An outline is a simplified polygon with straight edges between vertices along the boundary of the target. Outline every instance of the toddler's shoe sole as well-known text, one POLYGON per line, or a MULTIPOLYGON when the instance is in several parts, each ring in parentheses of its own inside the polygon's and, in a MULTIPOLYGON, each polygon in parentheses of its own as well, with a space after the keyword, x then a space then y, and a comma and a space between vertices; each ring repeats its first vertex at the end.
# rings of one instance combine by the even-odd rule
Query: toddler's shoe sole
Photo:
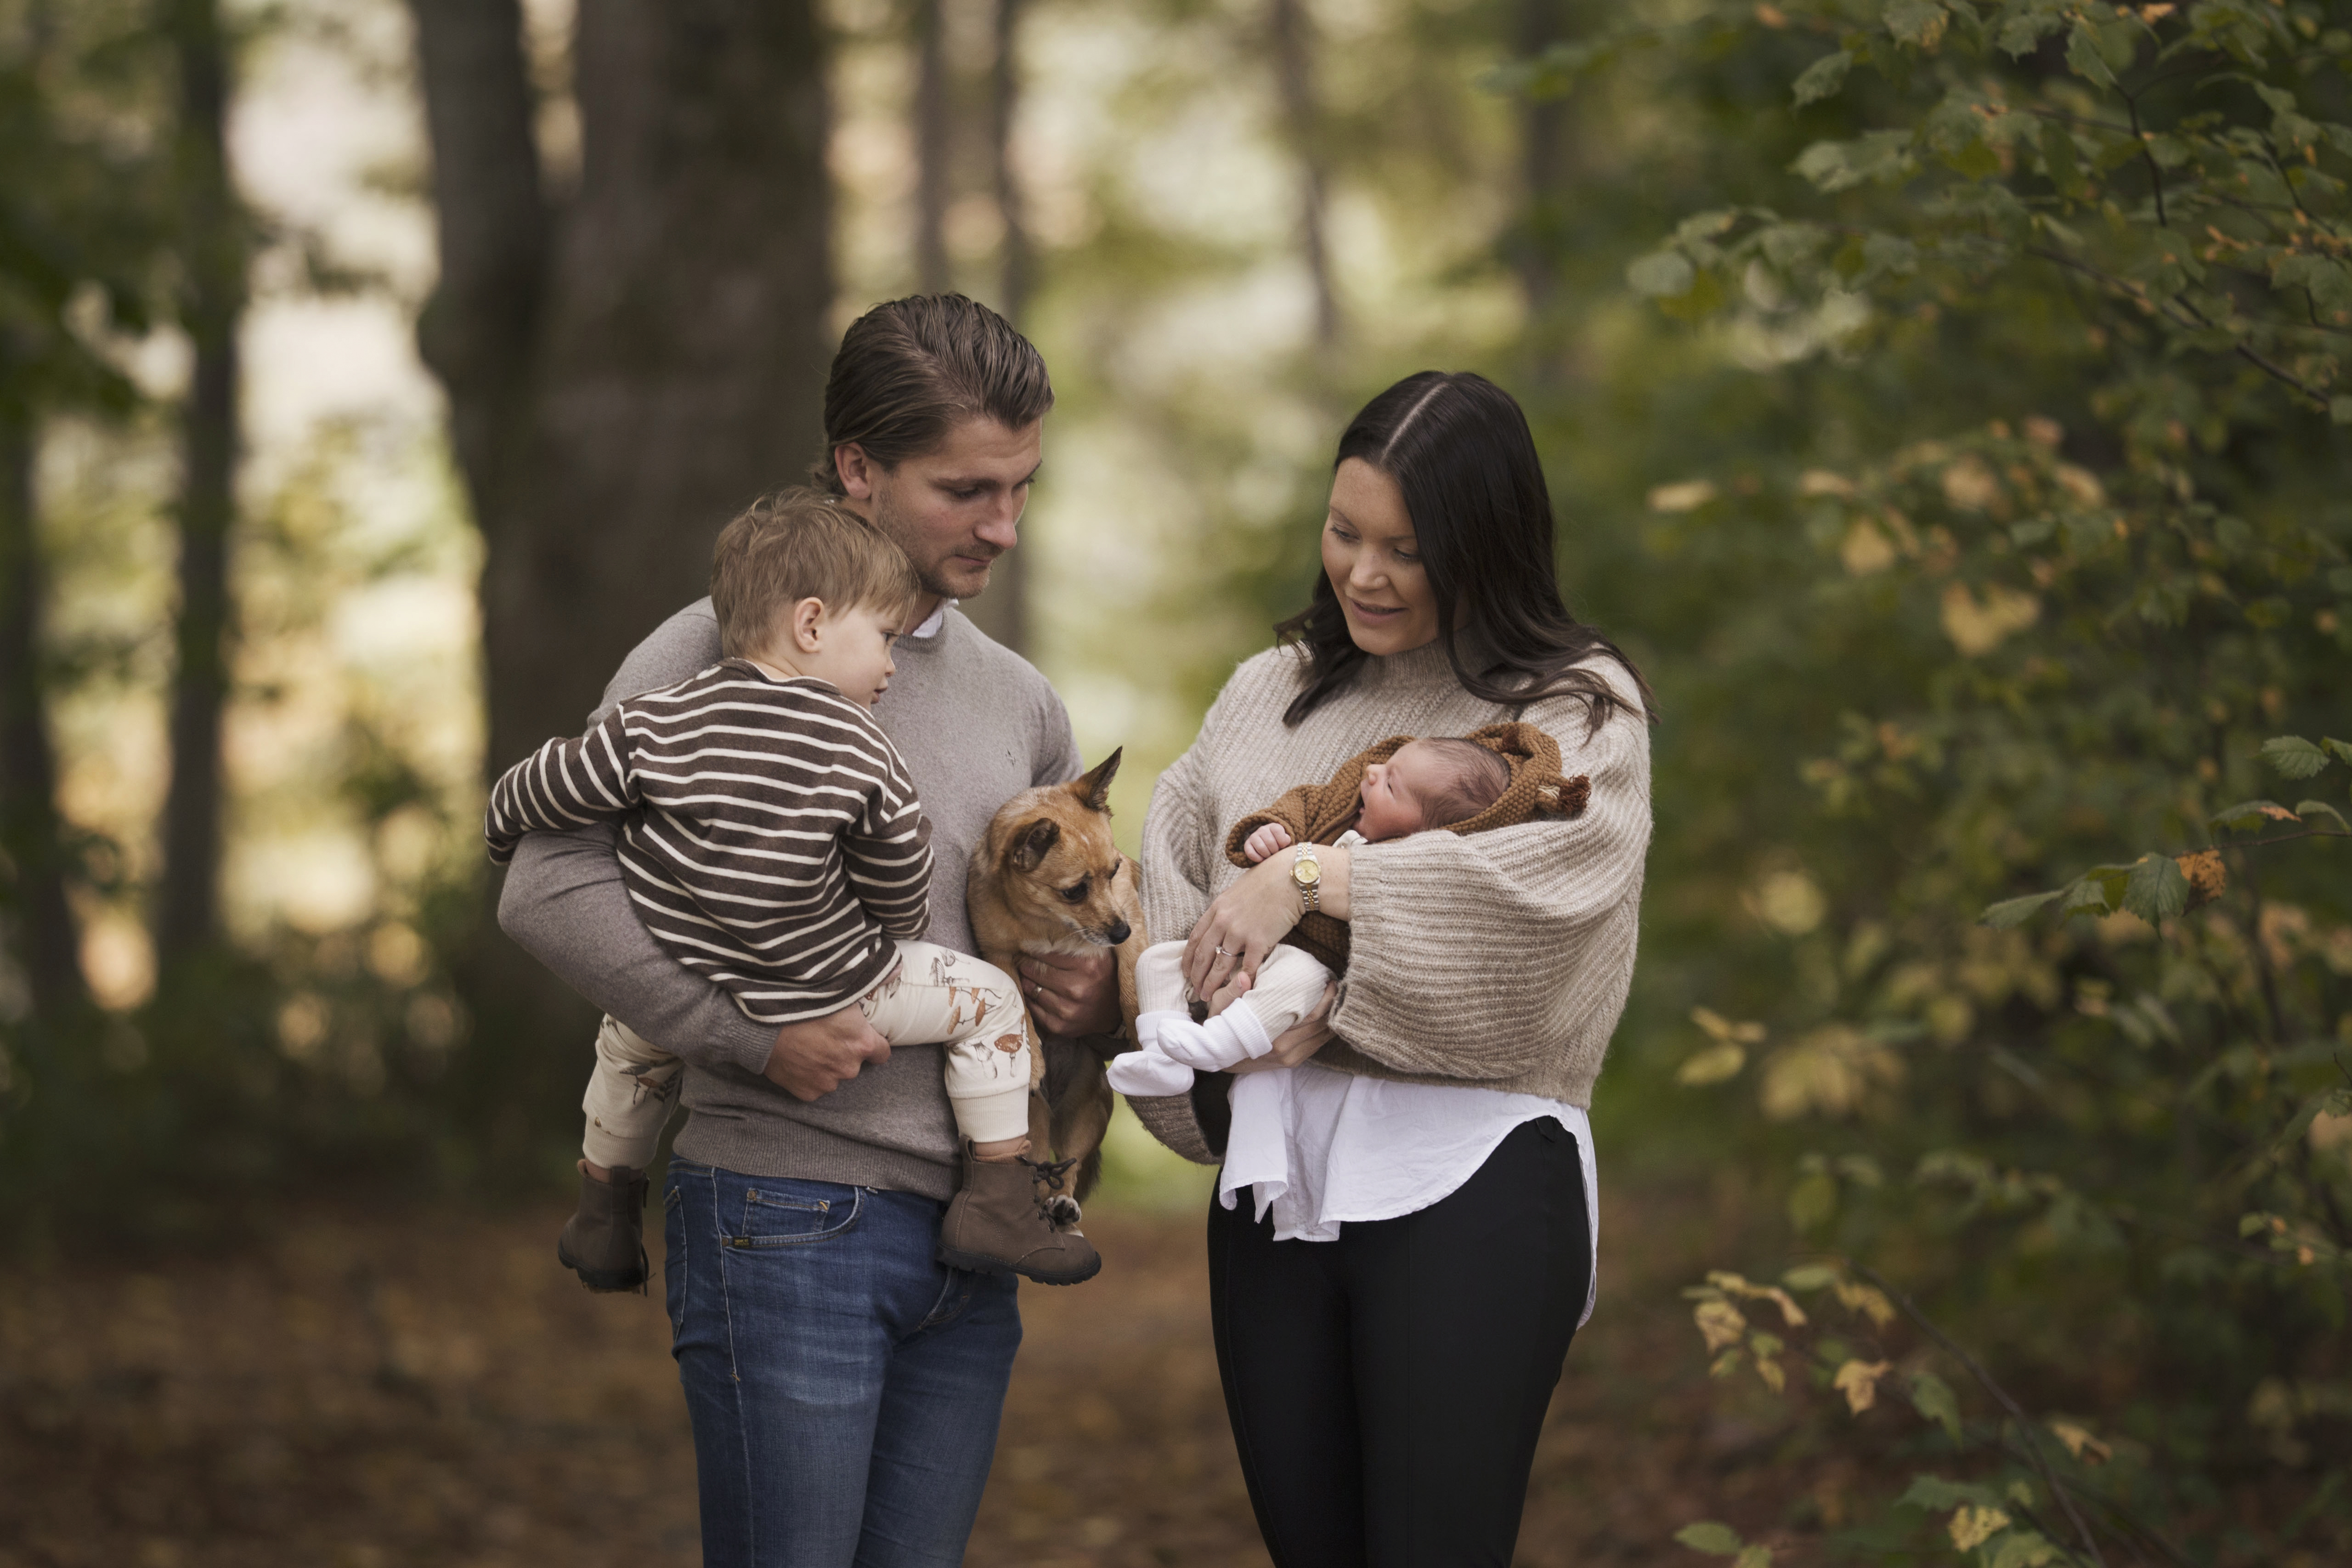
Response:
POLYGON ((649 1279, 649 1264, 641 1247, 635 1268, 605 1269, 583 1267, 573 1258, 560 1239, 556 1250, 560 1263, 577 1276, 585 1289, 595 1293, 643 1293, 649 1279))
POLYGON ((1018 1264, 992 1255, 967 1252, 942 1245, 936 1250, 935 1258, 942 1265, 971 1272, 988 1274, 1013 1272, 1039 1284, 1053 1286, 1075 1285, 1094 1278, 1101 1269, 1100 1255, 1089 1255, 1078 1268, 1058 1270, 1018 1264))

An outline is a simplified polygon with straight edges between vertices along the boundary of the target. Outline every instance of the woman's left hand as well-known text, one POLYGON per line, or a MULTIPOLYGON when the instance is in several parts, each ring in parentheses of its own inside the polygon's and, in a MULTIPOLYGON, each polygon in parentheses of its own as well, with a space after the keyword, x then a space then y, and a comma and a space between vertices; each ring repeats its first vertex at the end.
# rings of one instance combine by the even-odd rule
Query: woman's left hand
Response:
MULTIPOLYGON (((1194 996, 1213 997, 1224 989, 1237 969, 1254 977, 1266 953, 1297 924, 1302 914, 1302 897, 1291 877, 1293 856, 1278 853, 1252 868, 1216 897, 1192 930, 1184 954, 1183 974, 1194 996)), ((1318 851, 1326 886, 1324 906, 1330 908, 1329 883, 1345 880, 1347 849, 1326 847, 1318 851)))

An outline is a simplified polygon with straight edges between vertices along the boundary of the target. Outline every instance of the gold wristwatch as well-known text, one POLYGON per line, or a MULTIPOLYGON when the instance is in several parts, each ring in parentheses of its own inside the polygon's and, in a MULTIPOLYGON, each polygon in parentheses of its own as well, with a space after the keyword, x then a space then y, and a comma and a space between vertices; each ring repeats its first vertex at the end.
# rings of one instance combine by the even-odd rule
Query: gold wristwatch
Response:
POLYGON ((1297 847, 1291 869, 1291 879, 1302 897, 1303 912, 1316 912, 1319 908, 1320 885, 1322 874, 1316 846, 1302 843, 1297 847))

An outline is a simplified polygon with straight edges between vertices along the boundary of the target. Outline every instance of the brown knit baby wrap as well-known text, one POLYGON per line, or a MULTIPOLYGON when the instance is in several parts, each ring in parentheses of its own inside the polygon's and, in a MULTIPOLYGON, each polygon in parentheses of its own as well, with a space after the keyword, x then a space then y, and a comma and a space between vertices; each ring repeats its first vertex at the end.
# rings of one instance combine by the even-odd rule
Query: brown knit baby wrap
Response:
MULTIPOLYGON (((1562 777, 1559 747, 1551 736, 1524 721, 1483 726, 1465 738, 1499 754, 1510 768, 1510 780, 1503 794, 1486 809, 1460 822, 1433 826, 1462 835, 1524 824, 1542 816, 1576 817, 1585 810, 1591 789, 1588 776, 1562 777)), ((1324 784, 1294 787, 1268 807, 1240 819, 1228 833, 1227 856, 1236 866, 1251 866, 1244 847, 1248 837, 1262 826, 1277 822, 1289 831, 1294 843, 1330 844, 1354 825, 1360 810, 1363 772, 1370 763, 1383 763, 1417 737, 1402 735, 1387 738, 1344 763, 1324 784)), ((1318 911, 1306 914, 1285 941, 1309 952, 1336 973, 1346 969, 1349 946, 1349 923, 1318 911)))

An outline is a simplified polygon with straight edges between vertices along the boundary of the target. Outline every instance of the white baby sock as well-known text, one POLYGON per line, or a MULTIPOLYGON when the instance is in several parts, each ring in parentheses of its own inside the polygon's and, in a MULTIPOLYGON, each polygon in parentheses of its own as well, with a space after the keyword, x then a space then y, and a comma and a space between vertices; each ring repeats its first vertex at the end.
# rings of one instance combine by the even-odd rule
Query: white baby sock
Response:
POLYGON ((1117 1091, 1131 1095, 1170 1095, 1188 1090, 1197 1070, 1222 1070, 1269 1053, 1273 1041, 1252 1010, 1238 1003, 1202 1024, 1195 1024, 1187 1014, 1173 1010, 1139 1015, 1137 1030, 1140 1049, 1116 1057, 1108 1068, 1108 1081, 1117 1091))

